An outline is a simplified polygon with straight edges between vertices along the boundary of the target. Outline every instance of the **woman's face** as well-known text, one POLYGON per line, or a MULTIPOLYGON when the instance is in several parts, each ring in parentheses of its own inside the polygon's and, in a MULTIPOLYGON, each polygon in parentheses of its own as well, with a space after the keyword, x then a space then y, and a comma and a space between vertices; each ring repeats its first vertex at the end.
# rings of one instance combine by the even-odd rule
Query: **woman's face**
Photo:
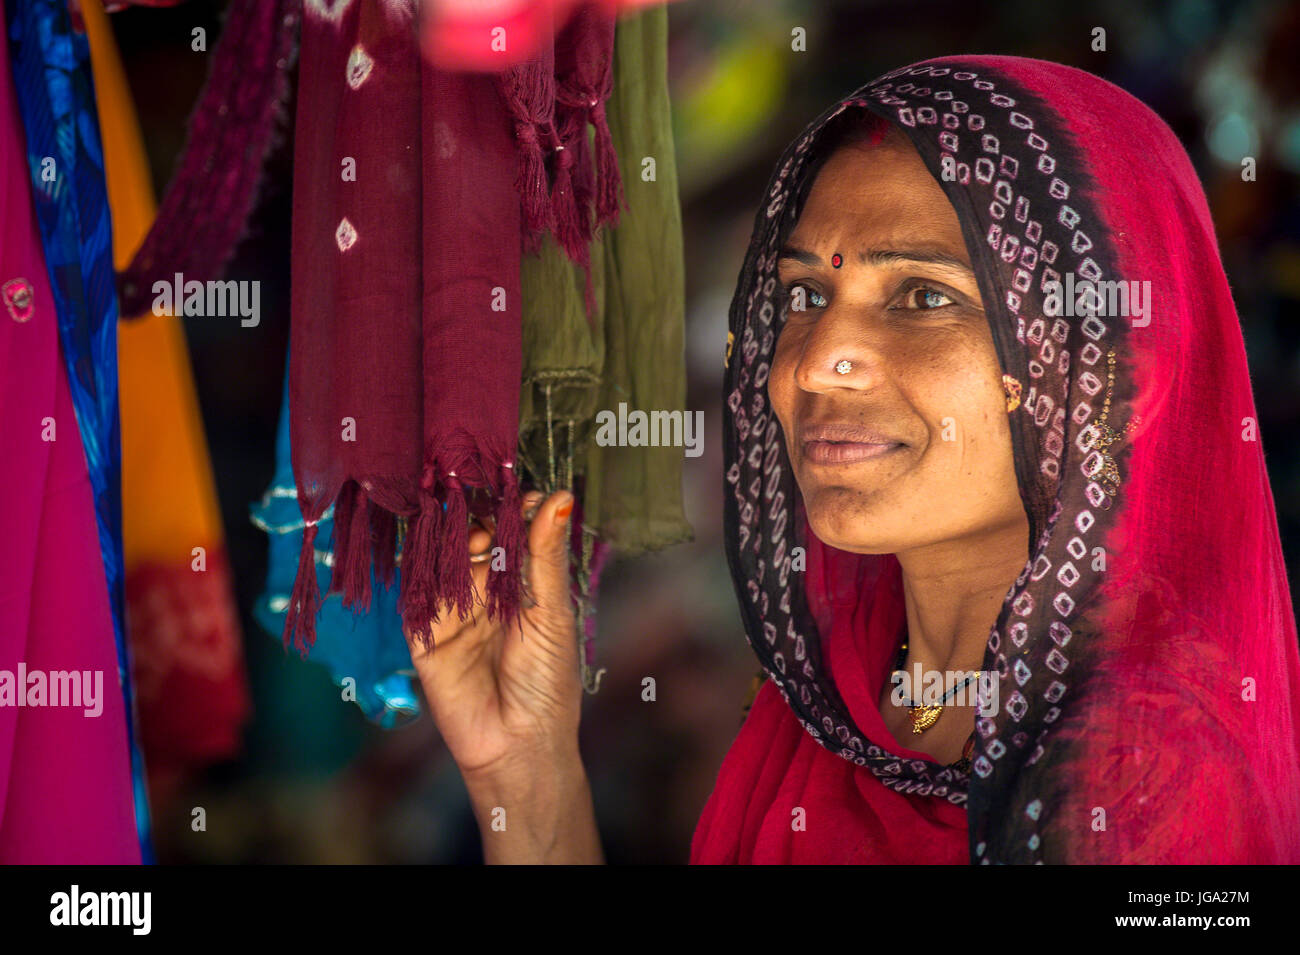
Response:
POLYGON ((814 534, 829 545, 856 553, 898 553, 943 542, 971 541, 1027 522, 1017 488, 1001 371, 956 212, 905 136, 893 127, 879 146, 839 148, 824 164, 778 263, 780 282, 795 295, 777 345, 767 391, 786 437, 788 452, 814 534), (847 373, 837 373, 837 363, 852 363, 847 373), (843 258, 839 269, 831 264, 836 252, 843 258))

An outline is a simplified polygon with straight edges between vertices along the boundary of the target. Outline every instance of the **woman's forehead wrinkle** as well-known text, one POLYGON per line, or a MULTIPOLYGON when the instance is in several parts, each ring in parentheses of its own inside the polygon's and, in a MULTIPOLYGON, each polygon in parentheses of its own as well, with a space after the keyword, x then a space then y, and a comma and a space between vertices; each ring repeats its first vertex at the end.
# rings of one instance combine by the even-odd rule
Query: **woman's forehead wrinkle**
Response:
POLYGON ((967 272, 971 271, 969 256, 964 245, 952 246, 947 243, 900 245, 892 248, 873 248, 858 250, 858 260, 864 264, 882 267, 894 265, 903 266, 915 263, 924 263, 967 272))
POLYGON ((816 234, 824 231, 843 230, 878 237, 882 240, 856 244, 913 246, 920 235, 933 235, 947 246, 951 237, 960 238, 960 221, 946 196, 938 189, 931 193, 913 180, 891 178, 870 184, 858 183, 851 187, 829 189, 811 197, 795 230, 807 239, 809 230, 816 234))
POLYGON ((877 268, 903 268, 920 263, 970 274, 973 268, 955 209, 913 150, 908 156, 902 150, 876 149, 848 149, 837 151, 818 174, 806 204, 781 253, 814 268, 824 264, 835 250, 859 264, 877 268))
POLYGON ((778 254, 813 266, 822 264, 834 250, 860 264, 875 267, 903 267, 920 263, 967 272, 971 272, 971 259, 955 215, 951 223, 938 217, 915 214, 904 207, 892 210, 879 208, 865 214, 843 213, 828 217, 816 215, 802 221, 778 254))
MULTIPOLYGON (((968 252, 964 244, 929 240, 934 238, 926 235, 921 242, 915 234, 910 232, 899 236, 892 244, 859 245, 852 254, 857 263, 875 268, 904 268, 917 264, 924 264, 969 274, 973 272, 968 252)), ((805 248, 801 243, 806 240, 800 238, 784 244, 778 255, 778 261, 796 261, 812 267, 825 265, 825 258, 816 251, 805 248)), ((835 243, 836 235, 831 235, 825 240, 808 243, 815 247, 835 243)), ((863 236, 861 231, 853 230, 853 240, 860 243, 863 236)))

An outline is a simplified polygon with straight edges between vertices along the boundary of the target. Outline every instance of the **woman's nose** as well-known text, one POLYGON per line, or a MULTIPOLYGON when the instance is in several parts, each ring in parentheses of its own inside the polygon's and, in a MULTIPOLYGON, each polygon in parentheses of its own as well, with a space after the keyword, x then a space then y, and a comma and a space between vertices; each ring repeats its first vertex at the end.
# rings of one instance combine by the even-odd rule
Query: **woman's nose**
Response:
POLYGON ((883 365, 882 343, 867 330, 866 321, 863 316, 833 315, 828 311, 806 335, 796 371, 796 382, 804 391, 821 392, 836 388, 860 390, 871 388, 879 381, 883 365))

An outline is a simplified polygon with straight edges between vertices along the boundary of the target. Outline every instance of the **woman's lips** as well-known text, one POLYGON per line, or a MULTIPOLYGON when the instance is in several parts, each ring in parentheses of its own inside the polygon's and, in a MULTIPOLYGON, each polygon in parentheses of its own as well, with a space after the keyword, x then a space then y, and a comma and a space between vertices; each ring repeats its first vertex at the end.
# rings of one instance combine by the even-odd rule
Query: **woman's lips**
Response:
POLYGON ((882 457, 899 449, 903 446, 898 442, 878 443, 869 443, 844 441, 813 440, 803 443, 803 453, 805 459, 814 464, 849 464, 882 457))

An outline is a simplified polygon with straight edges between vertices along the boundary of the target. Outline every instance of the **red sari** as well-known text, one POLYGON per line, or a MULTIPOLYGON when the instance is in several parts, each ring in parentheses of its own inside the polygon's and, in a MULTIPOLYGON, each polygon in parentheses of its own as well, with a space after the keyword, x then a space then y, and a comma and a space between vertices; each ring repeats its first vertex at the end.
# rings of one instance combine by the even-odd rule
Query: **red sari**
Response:
POLYGON ((731 308, 725 419, 727 549, 748 638, 770 677, 726 759, 693 840, 691 862, 1300 863, 1300 652, 1240 328, 1198 176, 1174 134, 1152 111, 1119 88, 1080 70, 1023 58, 968 56, 928 61, 887 73, 827 110, 785 151, 769 184, 731 308), (809 531, 765 386, 785 310, 775 276, 776 251, 794 224, 824 130, 841 113, 864 109, 906 132, 958 212, 1003 371, 1023 386, 1023 401, 1009 414, 1018 485, 1030 524, 1029 559, 991 626, 982 669, 999 674, 999 710, 976 720, 975 749, 968 773, 901 749, 885 731, 875 706, 903 614, 893 557, 855 555, 824 546, 809 531), (1050 282, 1150 283, 1145 315, 1086 297, 1062 313, 1049 307, 1050 282), (806 549, 807 571, 793 564, 794 547, 806 549))
MULTIPOLYGON (((815 742, 783 699, 770 679, 762 685, 738 737, 728 753, 718 779, 727 783, 715 790, 697 826, 691 852, 691 863, 900 864, 964 864, 968 862, 966 811, 958 805, 930 796, 899 793, 882 785, 872 776, 815 742), (739 836, 726 820, 739 820, 739 836), (803 829, 793 828, 797 817, 803 829)), ((837 608, 845 628, 829 643, 829 660, 856 718, 875 743, 906 760, 928 760, 927 755, 898 746, 876 708, 903 619, 901 596, 895 593, 901 580, 896 561, 875 583, 865 582, 876 594, 872 601, 855 601, 863 581, 845 578, 822 595, 837 608), (874 607, 882 611, 863 620, 863 613, 874 607)), ((824 560, 824 545, 809 552, 813 561, 824 560)), ((821 567, 810 567, 810 573, 829 581, 821 567)))

